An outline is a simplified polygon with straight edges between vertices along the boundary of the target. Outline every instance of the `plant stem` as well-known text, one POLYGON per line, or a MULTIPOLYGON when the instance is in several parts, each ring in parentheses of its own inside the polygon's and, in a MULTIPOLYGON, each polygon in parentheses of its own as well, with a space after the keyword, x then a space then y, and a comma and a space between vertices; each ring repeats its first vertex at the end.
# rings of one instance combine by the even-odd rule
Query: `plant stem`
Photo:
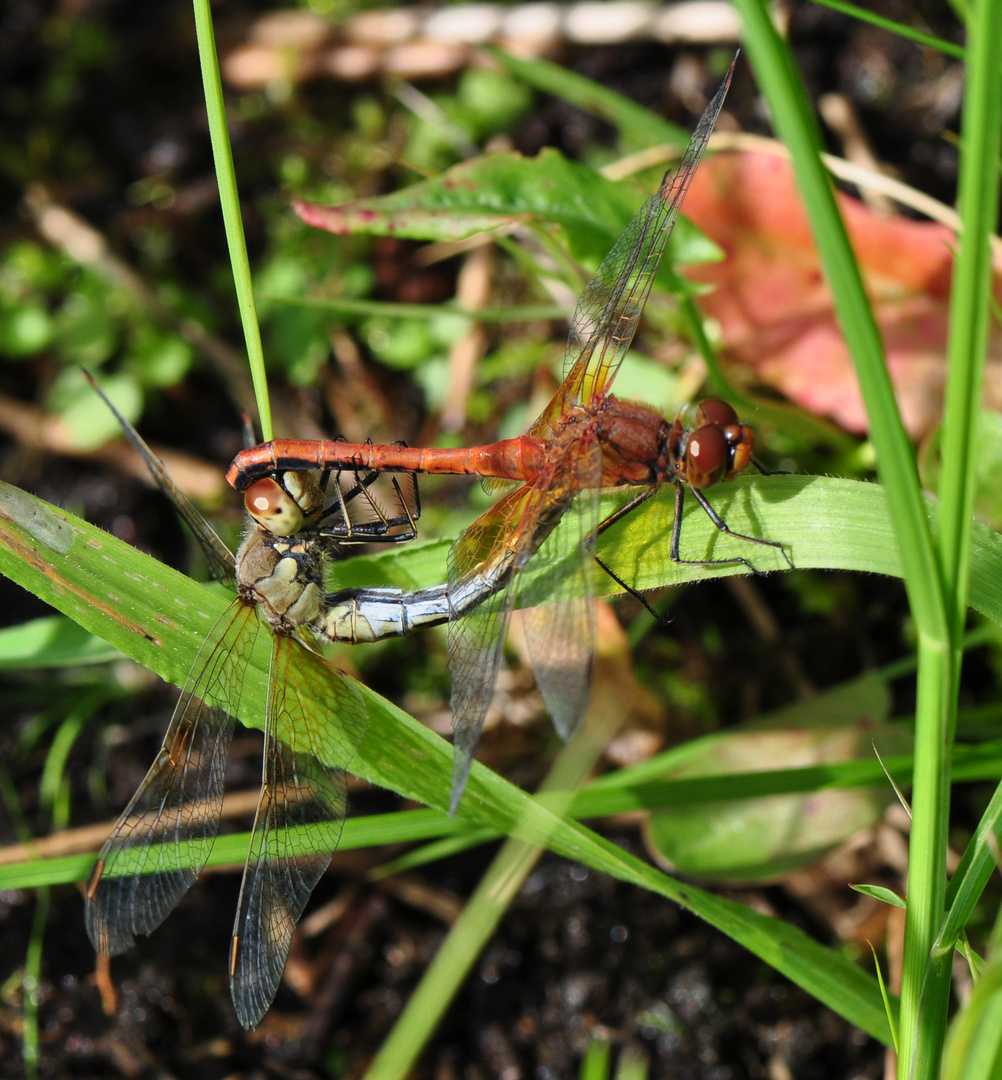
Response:
POLYGON ((920 713, 917 719, 906 929, 901 1009, 902 1039, 898 1077, 933 1078, 939 1074, 948 1013, 953 940, 938 941, 946 903, 946 860, 950 801, 949 762, 954 733, 962 653, 961 639, 968 606, 977 421, 982 389, 992 277, 989 241, 998 212, 998 163, 1002 117, 1002 12, 999 0, 983 0, 974 9, 970 26, 959 189, 962 229, 952 287, 940 494, 942 517, 936 549, 944 588, 949 635, 947 650, 934 641, 920 641, 920 658, 927 649, 931 655, 926 674, 935 673, 928 695, 941 697, 940 709, 920 713))
POLYGON ((249 362, 253 379, 263 440, 270 440, 274 435, 267 387, 263 352, 240 208, 211 16, 209 0, 194 0, 195 21, 208 122, 227 241, 249 362))

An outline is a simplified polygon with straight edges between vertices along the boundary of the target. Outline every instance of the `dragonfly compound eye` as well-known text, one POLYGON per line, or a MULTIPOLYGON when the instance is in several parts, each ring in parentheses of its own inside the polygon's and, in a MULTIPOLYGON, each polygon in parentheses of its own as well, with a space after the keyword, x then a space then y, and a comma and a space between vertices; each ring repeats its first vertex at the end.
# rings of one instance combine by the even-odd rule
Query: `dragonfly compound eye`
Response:
POLYGON ((701 402, 698 407, 696 416, 698 425, 712 425, 722 427, 738 424, 737 414, 731 405, 721 399, 709 398, 701 402))
POLYGON ((754 433, 749 426, 733 425, 726 430, 725 435, 731 448, 731 455, 726 479, 730 479, 742 471, 751 463, 754 445, 754 433))
POLYGON ((728 469, 731 449, 726 436, 720 428, 708 423, 691 434, 688 443, 686 455, 687 465, 687 480, 692 488, 702 488, 710 486, 723 478, 728 469))
POLYGON ((245 494, 245 506, 247 511, 258 524, 276 536, 289 536, 296 535, 302 527, 304 522, 303 512, 293 498, 272 477, 265 477, 252 484, 245 494))

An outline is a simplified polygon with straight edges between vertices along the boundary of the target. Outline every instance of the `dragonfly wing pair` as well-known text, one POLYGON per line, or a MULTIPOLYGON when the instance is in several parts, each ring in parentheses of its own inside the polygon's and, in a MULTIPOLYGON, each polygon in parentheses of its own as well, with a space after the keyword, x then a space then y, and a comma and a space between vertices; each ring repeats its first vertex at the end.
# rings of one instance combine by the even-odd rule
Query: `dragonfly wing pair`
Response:
MULTIPOLYGON (((265 719, 265 746, 262 784, 231 942, 231 990, 237 1017, 246 1028, 259 1023, 277 991, 297 920, 339 842, 346 806, 345 768, 351 761, 366 730, 366 711, 358 687, 297 639, 292 625, 272 631, 265 719)), ((266 589, 268 598, 283 596, 280 567, 290 567, 264 532, 255 528, 241 547, 242 576, 250 565, 279 573, 271 582, 240 582, 241 596, 222 615, 197 652, 158 756, 100 853, 87 889, 86 920, 89 935, 97 951, 113 956, 131 947, 137 934, 150 934, 175 908, 206 864, 219 826, 228 754, 248 669, 264 619, 258 609, 256 589, 266 589)), ((156 481, 200 541, 216 579, 236 583, 237 562, 134 429, 90 380, 114 413, 156 481)), ((342 487, 338 476, 334 514, 321 514, 322 527, 343 538, 351 523, 348 510, 367 504, 366 479, 342 487)), ((406 534, 416 512, 404 503, 402 516, 388 526, 406 534)), ((376 529, 362 525, 361 533, 383 538, 385 521, 376 514, 376 529)), ((397 492, 411 492, 417 508, 416 488, 407 484, 397 492)), ((322 578, 323 556, 314 561, 322 578)))
POLYGON ((648 197, 603 260, 596 273, 583 290, 573 315, 564 362, 564 382, 528 435, 537 437, 551 428, 567 408, 596 400, 609 390, 632 343, 680 211, 730 87, 736 63, 736 56, 721 86, 704 111, 677 168, 667 172, 658 191, 648 197))
MULTIPOLYGON (((573 316, 565 358, 565 380, 527 435, 553 447, 553 455, 531 481, 483 515, 462 535, 449 556, 449 594, 464 593, 463 584, 477 574, 498 574, 497 566, 507 565, 510 584, 467 614, 455 612, 450 624, 449 641, 455 745, 451 811, 458 807, 494 688, 509 616, 516 604, 518 576, 532 557, 554 568, 552 594, 546 603, 526 610, 524 620, 528 651, 540 690, 557 729, 565 739, 574 733, 586 712, 594 654, 594 620, 590 601, 592 564, 583 551, 599 528, 599 499, 603 481, 603 449, 590 424, 589 412, 605 397, 631 345, 681 207, 726 96, 734 70, 734 63, 705 111, 676 171, 667 173, 659 191, 646 200, 583 291, 573 316), (553 531, 572 504, 576 507, 573 527, 553 531)), ((488 491, 501 486, 497 481, 487 481, 488 491)))
MULTIPOLYGON (((290 636, 273 635, 262 786, 245 868, 231 946, 231 991, 237 1017, 246 1028, 256 1026, 274 998, 286 961, 295 925, 337 846, 346 810, 346 767, 365 733, 365 707, 357 688, 319 656, 312 655, 290 636)), ((171 913, 205 866, 219 827, 225 770, 245 673, 262 622, 254 608, 238 600, 226 613, 197 656, 157 759, 102 849, 88 889, 86 915, 89 936, 98 951, 113 956, 131 947, 137 934, 149 934, 171 913)))
POLYGON ((523 612, 528 651, 540 691, 560 735, 566 739, 574 733, 587 707, 594 646, 590 561, 581 558, 581 547, 597 522, 601 452, 596 441, 589 446, 567 444, 533 481, 508 494, 467 529, 449 552, 449 599, 468 595, 470 581, 491 579, 496 587, 486 600, 468 611, 454 606, 448 623, 455 752, 449 812, 455 812, 461 799, 495 686, 510 615, 517 604, 521 574, 529 562, 548 579, 548 601, 523 612), (553 530, 573 505, 576 527, 553 530))

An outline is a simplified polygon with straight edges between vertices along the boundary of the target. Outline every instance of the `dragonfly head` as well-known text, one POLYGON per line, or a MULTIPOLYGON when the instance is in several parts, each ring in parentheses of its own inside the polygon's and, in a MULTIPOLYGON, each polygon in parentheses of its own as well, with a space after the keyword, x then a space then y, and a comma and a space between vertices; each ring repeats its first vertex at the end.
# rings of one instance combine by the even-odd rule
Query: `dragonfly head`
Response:
POLYGON ((304 472, 290 471, 282 475, 284 486, 271 476, 264 477, 254 482, 245 492, 245 506, 248 513, 259 526, 277 536, 293 536, 299 533, 308 518, 316 514, 318 498, 322 509, 322 499, 319 494, 319 485, 312 483, 310 475, 304 472))
POLYGON ((711 398, 701 402, 695 413, 695 430, 690 432, 684 446, 684 457, 680 469, 687 483, 693 488, 702 489, 721 481, 732 479, 751 462, 754 444, 754 433, 750 427, 741 424, 733 407, 719 399, 711 398))

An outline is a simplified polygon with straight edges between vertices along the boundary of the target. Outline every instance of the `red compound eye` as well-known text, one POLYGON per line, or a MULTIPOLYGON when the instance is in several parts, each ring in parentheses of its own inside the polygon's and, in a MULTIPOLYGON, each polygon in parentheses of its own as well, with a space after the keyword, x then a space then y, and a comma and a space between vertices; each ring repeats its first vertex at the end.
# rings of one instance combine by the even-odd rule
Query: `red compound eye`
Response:
POLYGON ((245 506, 247 511, 258 524, 279 537, 295 535, 302 527, 304 518, 301 509, 287 492, 272 477, 265 477, 251 484, 245 494, 245 506))
POLYGON ((718 427, 707 425, 700 428, 691 435, 688 446, 688 455, 693 464, 703 471, 714 471, 726 464, 729 450, 728 443, 724 435, 718 427))
POLYGON ((721 399, 709 398, 701 402, 697 409, 697 422, 701 425, 705 424, 723 427, 738 424, 737 414, 731 405, 721 399))
POLYGON ((721 479, 727 470, 730 451, 728 442, 720 428, 708 424, 693 432, 689 439, 687 447, 687 480, 691 487, 698 488, 708 487, 721 479))

